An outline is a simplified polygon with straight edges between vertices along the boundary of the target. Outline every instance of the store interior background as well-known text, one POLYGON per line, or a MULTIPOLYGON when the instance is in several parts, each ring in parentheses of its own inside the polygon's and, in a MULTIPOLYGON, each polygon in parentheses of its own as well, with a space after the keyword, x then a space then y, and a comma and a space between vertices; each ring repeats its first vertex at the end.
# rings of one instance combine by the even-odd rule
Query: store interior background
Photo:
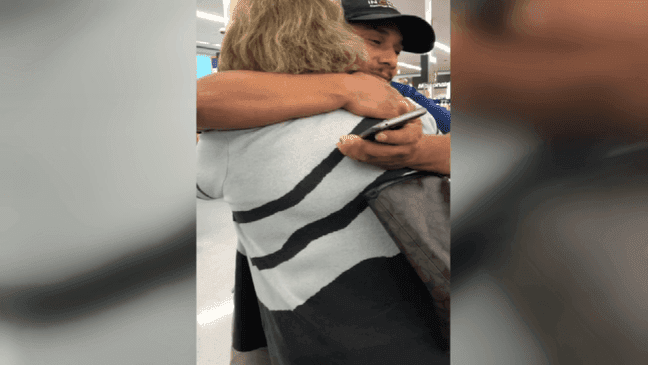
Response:
MULTIPOLYGON (((232 292, 234 281, 234 262, 236 246, 236 235, 231 219, 231 210, 222 200, 206 201, 197 199, 197 356, 198 364, 229 364, 230 357, 232 313, 233 309, 232 292)), ((436 41, 434 49, 426 55, 403 52, 399 56, 398 74, 393 81, 416 87, 419 92, 428 97, 439 101, 441 105, 450 110, 450 0, 391 0, 395 7, 403 14, 415 15, 430 21, 435 31, 436 41)), ((197 0, 197 37, 196 42, 197 78, 203 77, 217 71, 217 57, 223 37, 221 29, 226 27, 227 18, 235 0, 197 0)))
MULTIPOLYGON (((424 57, 418 54, 402 52, 399 58, 398 74, 393 81, 413 86, 426 97, 441 101, 441 105, 449 109, 450 91, 450 0, 392 0, 393 5, 403 14, 416 15, 429 21, 435 30, 436 40, 434 49, 424 57)), ((197 0, 197 78, 203 77, 213 72, 217 72, 217 64, 212 65, 212 58, 216 57, 224 36, 220 30, 226 26, 225 8, 229 6, 230 0, 197 0)))

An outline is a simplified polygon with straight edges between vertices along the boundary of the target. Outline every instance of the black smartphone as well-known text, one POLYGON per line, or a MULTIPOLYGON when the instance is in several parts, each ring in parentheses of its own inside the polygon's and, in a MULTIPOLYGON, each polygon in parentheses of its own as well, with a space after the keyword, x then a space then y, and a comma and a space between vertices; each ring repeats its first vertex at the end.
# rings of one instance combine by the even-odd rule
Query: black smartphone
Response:
POLYGON ((419 117, 423 115, 428 111, 424 108, 419 108, 411 112, 406 113, 398 117, 383 121, 369 128, 363 132, 358 135, 364 139, 374 141, 375 139, 375 135, 380 132, 386 130, 394 130, 400 128, 410 121, 419 117))

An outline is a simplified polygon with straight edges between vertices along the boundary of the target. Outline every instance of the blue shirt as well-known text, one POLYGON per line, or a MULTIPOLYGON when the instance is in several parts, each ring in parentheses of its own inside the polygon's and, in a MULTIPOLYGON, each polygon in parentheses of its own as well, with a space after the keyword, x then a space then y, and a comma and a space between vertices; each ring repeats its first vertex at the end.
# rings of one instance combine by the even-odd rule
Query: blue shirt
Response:
POLYGON ((399 91, 403 96, 408 97, 427 109, 436 121, 438 127, 444 134, 450 132, 451 115, 449 111, 442 107, 436 104, 433 100, 429 99, 422 94, 418 92, 413 87, 395 82, 391 82, 391 85, 399 91))

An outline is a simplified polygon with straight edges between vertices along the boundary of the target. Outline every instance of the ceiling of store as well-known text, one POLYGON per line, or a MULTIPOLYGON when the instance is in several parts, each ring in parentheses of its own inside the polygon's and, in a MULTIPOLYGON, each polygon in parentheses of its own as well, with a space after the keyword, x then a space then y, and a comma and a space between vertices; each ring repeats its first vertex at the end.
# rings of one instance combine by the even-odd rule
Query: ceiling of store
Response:
MULTIPOLYGON (((431 0, 432 8, 432 22, 436 37, 436 41, 450 47, 450 0, 431 0)), ((197 41, 207 42, 213 44, 221 44, 223 37, 219 30, 225 26, 223 23, 197 18, 197 41)), ((425 0, 391 0, 395 7, 403 14, 415 15, 425 19, 425 0)), ((433 55, 437 58, 437 63, 429 63, 429 69, 430 74, 435 71, 450 71, 450 54, 435 47, 433 55)), ((208 13, 220 16, 227 16, 223 10, 223 0, 197 0, 197 10, 208 13)), ((420 67, 420 55, 404 52, 399 57, 399 62, 402 62, 420 67)), ((400 67, 401 74, 412 74, 419 72, 415 70, 407 67, 400 67)))

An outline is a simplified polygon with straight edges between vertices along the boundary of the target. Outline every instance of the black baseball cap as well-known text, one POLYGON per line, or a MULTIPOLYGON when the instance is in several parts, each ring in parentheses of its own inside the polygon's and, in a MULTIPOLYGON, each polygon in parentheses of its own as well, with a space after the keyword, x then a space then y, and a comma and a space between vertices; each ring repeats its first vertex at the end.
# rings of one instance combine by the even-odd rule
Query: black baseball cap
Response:
POLYGON ((384 20, 388 20, 394 23, 400 31, 403 38, 403 50, 407 52, 416 53, 427 53, 433 49, 435 40, 435 34, 431 25, 426 21, 420 17, 409 15, 402 15, 389 0, 341 0, 346 21, 350 23, 359 22, 370 22, 384 20))

